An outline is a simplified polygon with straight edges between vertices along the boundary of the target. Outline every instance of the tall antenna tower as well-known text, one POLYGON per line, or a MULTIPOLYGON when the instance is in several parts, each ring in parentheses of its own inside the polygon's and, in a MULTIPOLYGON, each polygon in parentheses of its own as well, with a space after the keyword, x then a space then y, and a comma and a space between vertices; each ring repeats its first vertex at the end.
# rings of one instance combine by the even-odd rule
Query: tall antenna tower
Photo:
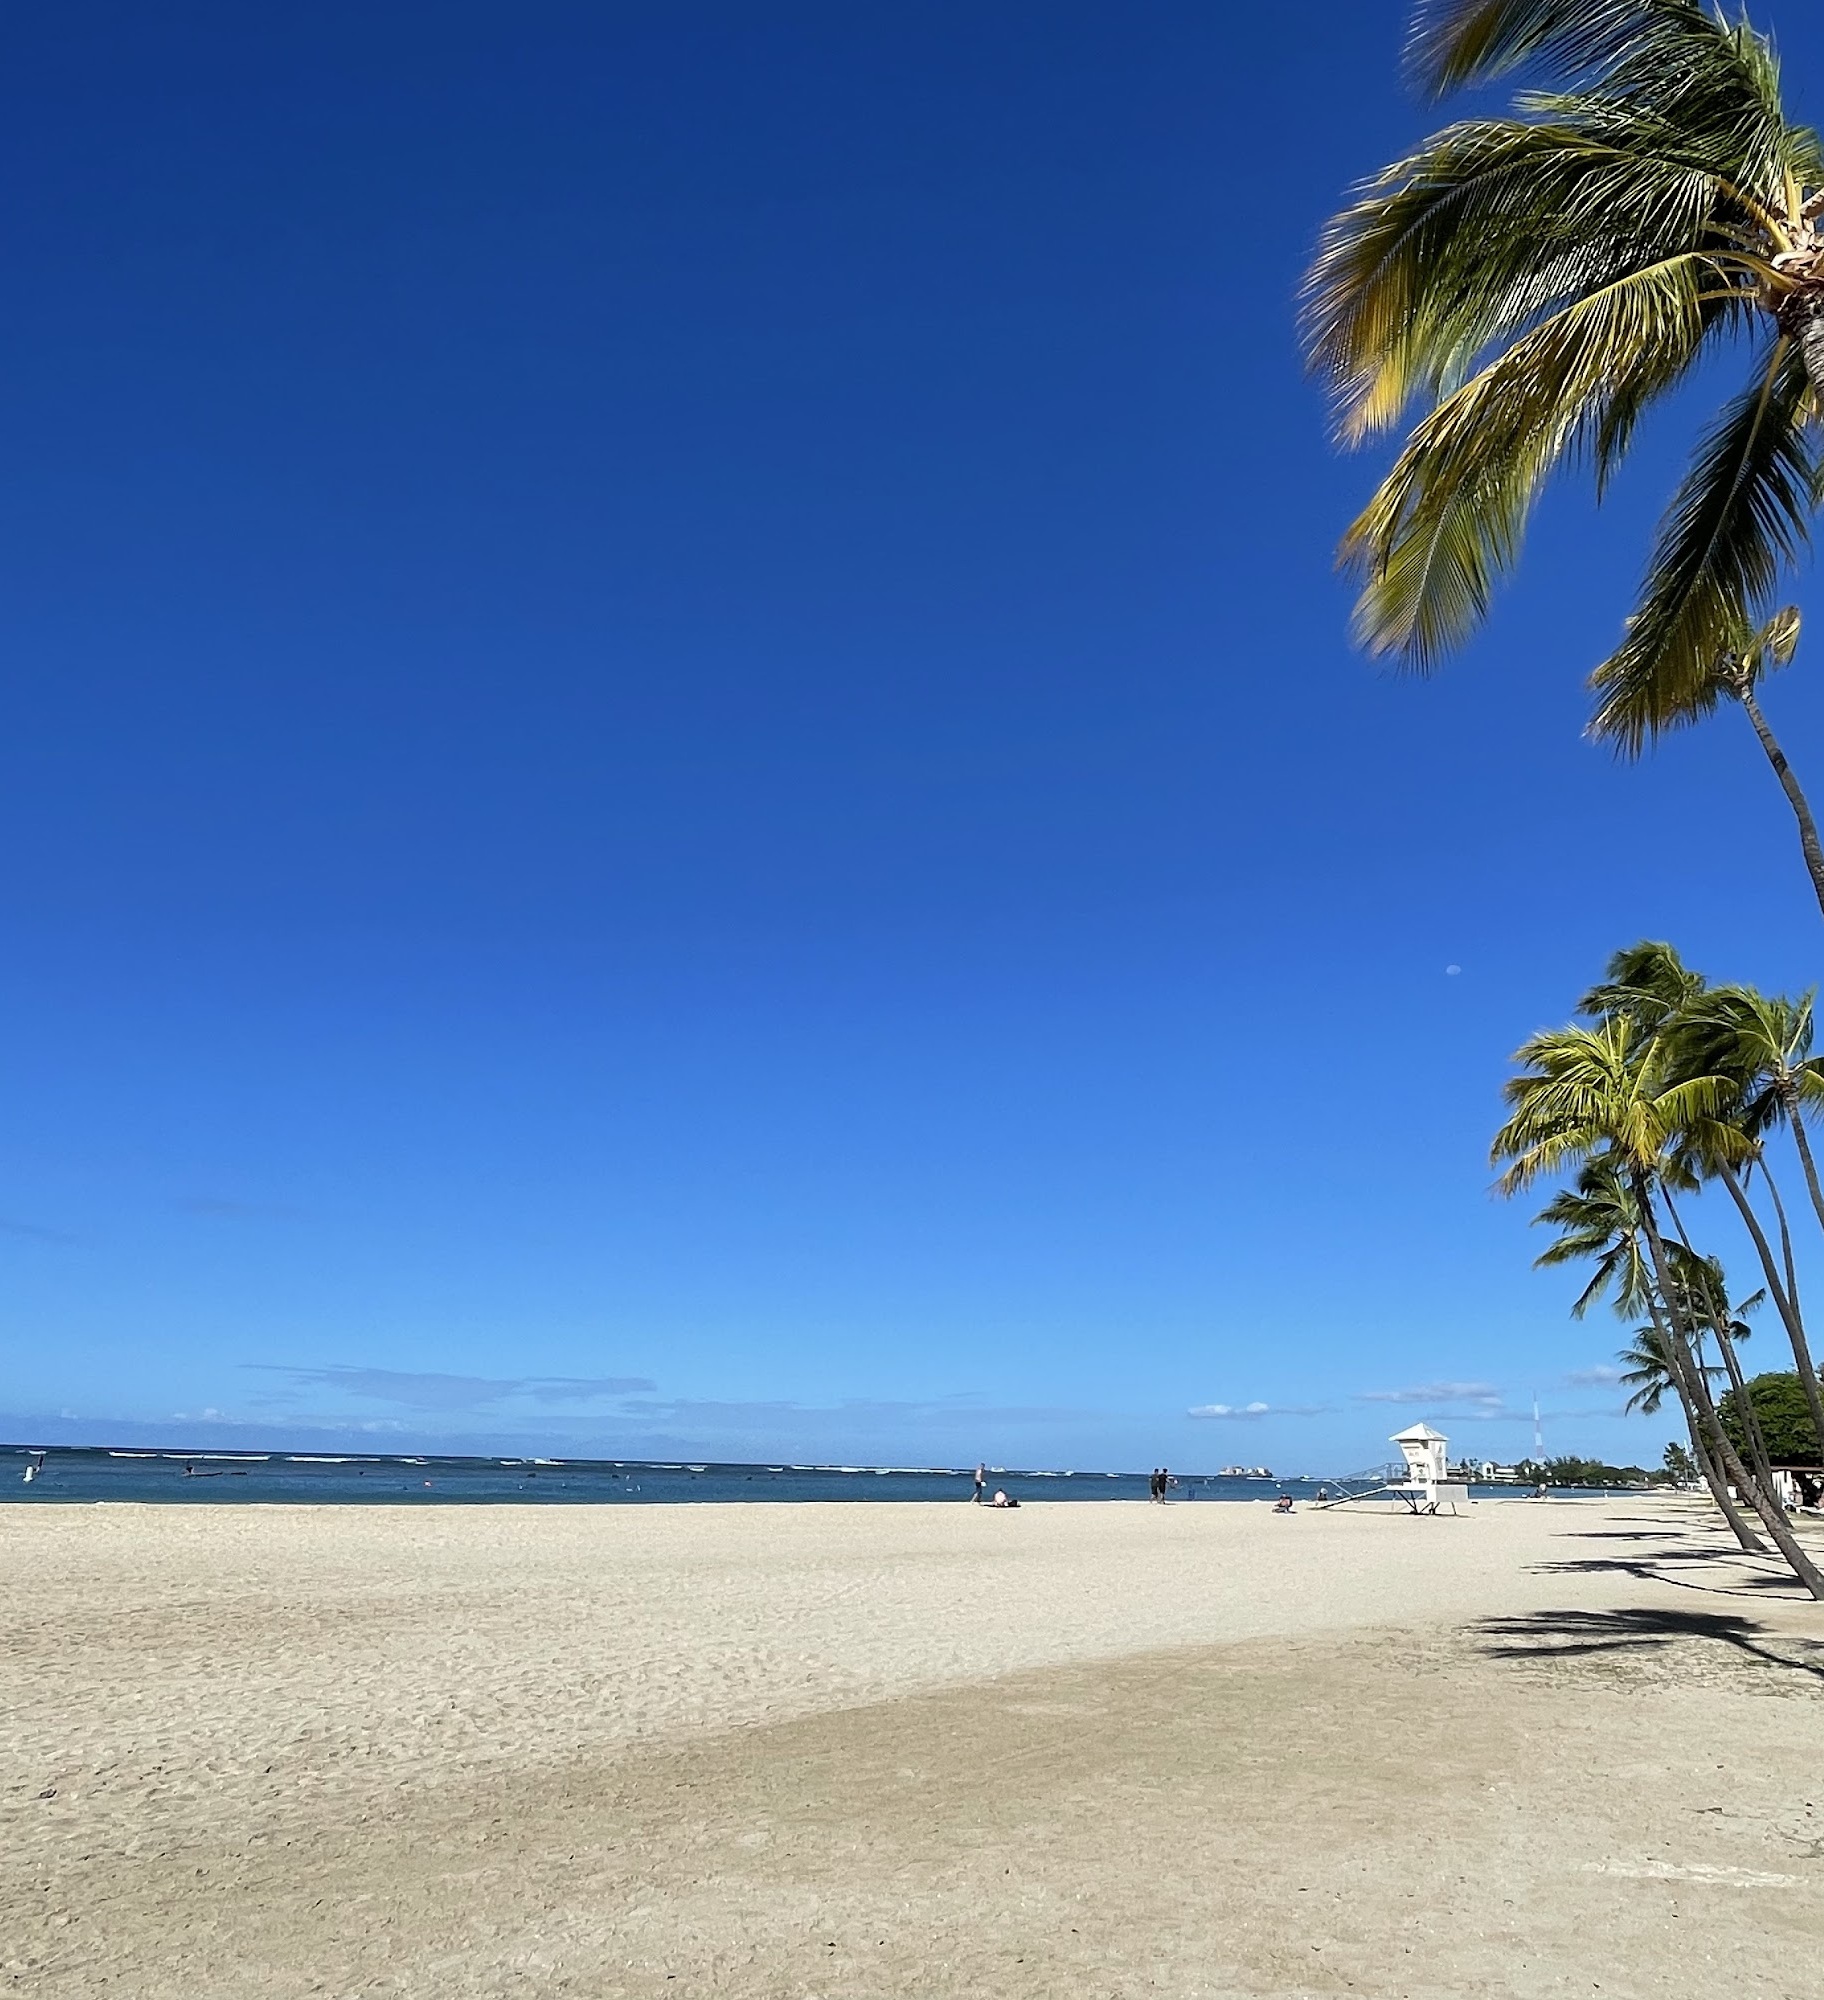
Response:
POLYGON ((1532 1400, 1533 1424, 1533 1455, 1536 1463, 1543 1463, 1544 1459, 1543 1439, 1537 1395, 1535 1391, 1532 1400))

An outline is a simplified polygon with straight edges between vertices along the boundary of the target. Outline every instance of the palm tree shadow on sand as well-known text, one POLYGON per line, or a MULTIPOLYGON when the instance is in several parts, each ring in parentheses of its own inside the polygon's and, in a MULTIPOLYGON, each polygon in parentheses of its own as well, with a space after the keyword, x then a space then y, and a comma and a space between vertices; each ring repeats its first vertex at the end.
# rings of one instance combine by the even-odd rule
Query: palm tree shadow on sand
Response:
POLYGON ((1582 1542, 1658 1543, 1657 1548, 1635 1547, 1535 1563, 1528 1566, 1533 1574, 1590 1575, 1612 1573, 1708 1595, 1765 1599, 1771 1596, 1798 1602, 1810 1601, 1784 1564, 1748 1555, 1709 1536, 1679 1535, 1662 1521, 1637 1528, 1625 1526, 1577 1530, 1562 1538, 1582 1542))
POLYGON ((1628 1608, 1607 1610, 1556 1610, 1482 1620, 1469 1629, 1483 1642, 1479 1650, 1494 1659, 1532 1660, 1659 1652, 1685 1641, 1702 1640, 1824 1686, 1824 1643, 1792 1635, 1775 1634, 1744 1615, 1690 1609, 1628 1608), (1777 1638, 1787 1651, 1768 1643, 1777 1638))

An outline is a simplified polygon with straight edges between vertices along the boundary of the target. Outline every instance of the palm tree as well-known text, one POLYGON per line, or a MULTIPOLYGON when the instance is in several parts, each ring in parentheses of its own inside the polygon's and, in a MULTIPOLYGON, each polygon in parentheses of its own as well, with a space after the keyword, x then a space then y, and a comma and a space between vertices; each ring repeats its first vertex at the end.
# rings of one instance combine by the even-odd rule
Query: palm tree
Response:
MULTIPOLYGON (((1769 999, 1746 987, 1711 989, 1669 943, 1645 941, 1613 954, 1602 981, 1579 1000, 1578 1012, 1599 1018, 1625 1018, 1664 1043, 1672 1074, 1721 1077, 1730 1089, 1714 1115, 1688 1128, 1679 1153, 1686 1184, 1694 1174, 1721 1183, 1750 1235, 1791 1348, 1813 1417, 1824 1436, 1824 1401, 1802 1321, 1789 1226, 1763 1142, 1766 1131, 1783 1116, 1790 1122, 1804 1162, 1811 1158, 1802 1116, 1824 1083, 1809 1056, 1811 1029, 1810 995, 1802 1002, 1769 999), (1782 1249, 1777 1259, 1744 1181, 1744 1172, 1758 1169, 1773 1202, 1782 1249)), ((1824 1196, 1813 1197, 1824 1225, 1824 1196)), ((1816 1187, 1815 1170, 1808 1168, 1808 1186, 1816 1187)))
MULTIPOLYGON (((1662 1197, 1679 1236, 1678 1242, 1666 1245, 1681 1315, 1692 1332, 1698 1367, 1706 1376, 1720 1372, 1743 1403, 1747 1400, 1746 1380, 1736 1349, 1752 1333, 1743 1316, 1764 1302, 1765 1289, 1731 1307, 1723 1268, 1718 1258, 1702 1256, 1693 1249, 1669 1187, 1662 1187, 1662 1197), (1721 1359, 1721 1369, 1706 1368, 1704 1361, 1705 1331, 1714 1336, 1721 1359)), ((1760 1488, 1785 1515, 1774 1481, 1770 1455, 1755 1411, 1749 1409, 1743 1423, 1750 1464, 1760 1488)))
MULTIPOLYGON (((1641 418, 1723 350, 1750 349, 1745 383, 1700 440, 1662 525, 1621 647, 1597 669, 1594 732, 1628 754, 1715 704, 1721 663, 1741 654, 1743 631, 1807 541, 1823 450, 1810 422, 1824 395, 1824 145, 1784 115, 1777 62, 1766 39, 1687 0, 1420 0, 1409 52, 1415 77, 1434 98, 1531 68, 1563 86, 1521 95, 1511 116, 1470 117, 1442 129, 1370 181, 1328 226, 1304 286, 1306 349, 1332 390, 1342 440, 1355 446, 1399 426, 1419 403, 1402 452, 1342 544, 1361 585, 1354 630, 1368 650, 1428 671, 1485 618, 1496 577, 1514 566, 1538 494, 1566 460, 1587 466, 1600 493, 1632 444, 1641 418)), ((1824 908, 1824 853, 1813 878, 1824 908)))
MULTIPOLYGON (((1534 1220, 1559 1232, 1535 1263, 1544 1268, 1593 1259, 1596 1271, 1570 1310, 1579 1320, 1599 1297, 1611 1292, 1614 1309, 1623 1316, 1660 1309, 1642 1242, 1641 1212, 1626 1175, 1613 1157, 1605 1154, 1586 1161, 1571 1188, 1561 1190, 1534 1220)), ((1665 1386, 1671 1386, 1681 1404, 1697 1465, 1715 1502, 1743 1550, 1760 1554, 1766 1548, 1743 1518, 1703 1441, 1692 1400, 1666 1361, 1663 1337, 1654 1326, 1638 1330, 1637 1341, 1650 1340, 1657 1374, 1650 1403, 1637 1394, 1626 1407, 1656 1413, 1665 1386)))
POLYGON ((1744 711, 1797 820, 1804 860, 1821 907, 1824 911, 1824 845, 1807 798, 1757 699, 1756 687, 1762 672, 1791 664, 1800 632, 1800 614, 1789 605, 1756 630, 1746 615, 1740 617, 1737 637, 1713 664, 1707 680, 1690 701, 1690 716, 1706 714, 1720 698, 1733 699, 1744 711))
MULTIPOLYGON (((1679 1392, 1658 1326, 1650 1324, 1633 1329, 1631 1344, 1616 1356, 1623 1366, 1619 1381, 1630 1390, 1624 1408, 1629 1414, 1657 1415, 1667 1391, 1679 1392)), ((1688 1430, 1691 1459, 1734 1528, 1743 1548, 1758 1552, 1765 1548, 1740 1519, 1701 1435, 1694 1417, 1688 1408, 1684 1410, 1688 1430)), ((1722 1376, 1726 1372, 1719 1366, 1706 1369, 1707 1375, 1722 1376)))
POLYGON ((1794 1000, 1737 984, 1688 997, 1667 1029, 1688 1069, 1729 1077, 1736 1097, 1725 1121, 1751 1145, 1750 1164, 1759 1168, 1775 1207, 1781 1239, 1783 1269, 1778 1267, 1730 1153, 1737 1149, 1708 1145, 1709 1133, 1694 1134, 1694 1152, 1724 1185, 1755 1242, 1773 1299, 1792 1346, 1796 1369, 1818 1434, 1824 1437, 1824 1397, 1802 1324, 1787 1218, 1765 1154, 1764 1135, 1782 1123, 1790 1130, 1819 1223, 1824 1227, 1824 1192, 1804 1119, 1824 1100, 1824 1059, 1812 1057, 1813 994, 1794 1000))
POLYGON ((1616 1014, 1587 1027, 1580 1025, 1534 1035, 1517 1054, 1520 1071, 1504 1088, 1510 1114, 1493 1141, 1492 1159, 1506 1168, 1497 1186, 1509 1194, 1562 1166, 1607 1155, 1620 1170, 1638 1215, 1657 1298, 1649 1300, 1672 1372, 1694 1409, 1722 1470, 1753 1507, 1789 1565, 1813 1597, 1824 1601, 1824 1577, 1797 1541, 1777 1504, 1743 1463, 1724 1430, 1691 1341, 1691 1325, 1654 1207, 1663 1175, 1679 1173, 1678 1151, 1689 1129, 1712 1116, 1729 1094, 1721 1078, 1673 1075, 1667 1038, 1646 1033, 1628 1014, 1616 1014))

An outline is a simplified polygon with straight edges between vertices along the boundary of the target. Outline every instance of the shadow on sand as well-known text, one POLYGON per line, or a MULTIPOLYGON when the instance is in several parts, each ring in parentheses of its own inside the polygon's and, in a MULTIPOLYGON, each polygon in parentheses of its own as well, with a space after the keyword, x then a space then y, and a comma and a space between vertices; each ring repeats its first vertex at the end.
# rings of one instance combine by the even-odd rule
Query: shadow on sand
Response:
POLYGON ((1469 1628, 1484 1642, 1480 1649, 1491 1658, 1538 1659, 1658 1651, 1691 1639, 1706 1641, 1824 1685, 1824 1643, 1775 1633, 1743 1616, 1692 1609, 1629 1608, 1608 1610, 1557 1610, 1484 1620, 1469 1628), (1767 1641, 1778 1637, 1789 1650, 1778 1650, 1767 1641))

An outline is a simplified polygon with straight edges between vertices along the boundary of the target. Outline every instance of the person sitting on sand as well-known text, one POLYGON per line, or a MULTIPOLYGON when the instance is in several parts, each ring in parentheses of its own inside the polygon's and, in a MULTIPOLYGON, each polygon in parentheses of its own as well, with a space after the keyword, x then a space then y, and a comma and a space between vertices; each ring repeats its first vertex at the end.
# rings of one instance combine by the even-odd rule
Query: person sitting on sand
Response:
POLYGON ((1008 1509, 1017 1508, 1020 1504, 1017 1500, 1010 1497, 1004 1490, 996 1489, 992 1499, 988 1504, 995 1509, 1008 1509))
POLYGON ((1272 1511, 1277 1515, 1288 1515, 1294 1512, 1294 1503, 1292 1498, 1289 1494, 1281 1493, 1276 1500, 1272 1511))

